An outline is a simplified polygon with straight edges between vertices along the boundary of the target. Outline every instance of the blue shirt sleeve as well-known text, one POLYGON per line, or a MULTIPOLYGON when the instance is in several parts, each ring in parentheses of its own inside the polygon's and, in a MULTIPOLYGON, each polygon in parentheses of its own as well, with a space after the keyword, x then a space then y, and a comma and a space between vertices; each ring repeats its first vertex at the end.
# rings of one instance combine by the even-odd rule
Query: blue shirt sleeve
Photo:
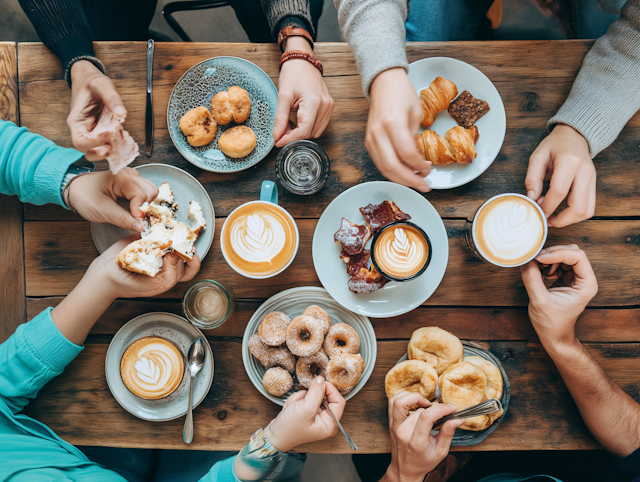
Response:
POLYGON ((236 456, 232 456, 215 464, 207 474, 201 478, 199 482, 242 482, 236 478, 233 471, 233 467, 236 456))
POLYGON ((69 167, 84 156, 77 150, 64 148, 39 135, 31 133, 24 127, 20 128, 11 122, 0 120, 0 194, 18 195, 22 202, 40 205, 52 203, 66 207, 62 199, 60 189, 65 175, 69 167))

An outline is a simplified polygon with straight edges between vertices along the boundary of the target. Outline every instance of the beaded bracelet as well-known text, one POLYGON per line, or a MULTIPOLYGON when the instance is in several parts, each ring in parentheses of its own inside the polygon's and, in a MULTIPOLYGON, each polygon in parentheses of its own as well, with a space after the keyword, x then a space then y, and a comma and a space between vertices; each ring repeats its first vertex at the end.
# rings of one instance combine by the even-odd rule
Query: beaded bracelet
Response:
POLYGON ((280 59, 279 67, 279 71, 281 71, 283 64, 287 61, 293 59, 301 59, 307 61, 313 65, 320 71, 321 75, 323 75, 323 67, 321 62, 312 54, 299 50, 288 50, 287 52, 283 53, 280 59))

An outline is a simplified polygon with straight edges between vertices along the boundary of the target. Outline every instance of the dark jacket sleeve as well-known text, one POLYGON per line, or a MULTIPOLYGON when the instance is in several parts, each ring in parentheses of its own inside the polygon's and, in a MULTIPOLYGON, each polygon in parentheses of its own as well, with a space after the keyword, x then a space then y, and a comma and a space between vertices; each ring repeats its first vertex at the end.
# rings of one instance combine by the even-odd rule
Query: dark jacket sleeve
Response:
POLYGON ((41 40, 60 60, 67 83, 71 85, 70 70, 73 63, 79 60, 87 60, 91 62, 104 73, 104 66, 95 56, 92 44, 92 36, 90 27, 80 0, 18 0, 25 13, 33 25, 41 40))
POLYGON ((612 464, 610 471, 607 478, 607 482, 635 482, 640 480, 640 447, 633 452, 633 453, 622 459, 618 460, 612 464))

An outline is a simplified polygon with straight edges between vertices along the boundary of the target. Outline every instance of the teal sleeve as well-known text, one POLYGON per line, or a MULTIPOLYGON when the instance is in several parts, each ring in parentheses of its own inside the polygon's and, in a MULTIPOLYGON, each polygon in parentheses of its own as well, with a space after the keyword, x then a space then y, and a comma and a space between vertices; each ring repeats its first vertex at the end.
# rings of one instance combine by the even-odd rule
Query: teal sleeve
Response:
POLYGON ((28 323, 20 325, 12 336, 0 345, 0 397, 15 415, 28 404, 30 400, 35 398, 42 387, 52 379, 62 373, 64 369, 81 351, 82 347, 74 344, 65 338, 55 325, 51 317, 51 308, 47 308, 28 323))
POLYGON ((11 122, 5 121, 0 121, 0 194, 18 195, 22 202, 40 205, 51 203, 58 204, 65 207, 60 191, 63 179, 70 165, 82 158, 83 154, 78 151, 61 147, 49 140, 39 135, 31 133, 24 127, 20 128, 11 122))
POLYGON ((215 464, 207 474, 201 478, 199 482, 242 482, 234 476, 233 466, 236 456, 232 456, 215 464))

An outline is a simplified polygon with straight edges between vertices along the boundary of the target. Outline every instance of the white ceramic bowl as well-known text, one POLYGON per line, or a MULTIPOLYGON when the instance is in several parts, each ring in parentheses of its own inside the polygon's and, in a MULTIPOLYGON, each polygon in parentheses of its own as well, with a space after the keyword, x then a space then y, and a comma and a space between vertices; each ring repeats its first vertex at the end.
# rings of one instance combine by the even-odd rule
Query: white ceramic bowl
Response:
POLYGON ((361 343, 359 352, 365 362, 365 371, 352 391, 345 396, 346 401, 350 399, 358 393, 368 380, 373 370, 377 355, 377 344, 374 330, 368 318, 354 313, 341 306, 323 288, 315 287, 299 287, 283 291, 271 297, 257 309, 251 318, 246 328, 243 339, 242 352, 245 369, 254 386, 267 398, 283 407, 287 398, 293 391, 281 397, 277 397, 268 393, 262 384, 262 378, 267 369, 250 353, 248 345, 249 338, 256 333, 259 325, 266 314, 275 311, 281 311, 288 315, 291 319, 302 314, 307 307, 314 304, 323 308, 329 313, 332 324, 343 322, 348 324, 356 330, 360 338, 361 343))

